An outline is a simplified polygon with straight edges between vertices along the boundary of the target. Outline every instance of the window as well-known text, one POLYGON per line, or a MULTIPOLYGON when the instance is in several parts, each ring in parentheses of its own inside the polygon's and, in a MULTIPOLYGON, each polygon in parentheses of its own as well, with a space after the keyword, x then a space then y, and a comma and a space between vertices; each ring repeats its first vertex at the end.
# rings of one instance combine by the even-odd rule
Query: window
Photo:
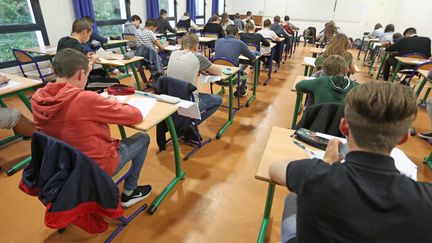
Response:
POLYGON ((176 26, 177 18, 177 0, 159 0, 159 8, 160 10, 163 9, 167 10, 168 14, 168 19, 171 26, 174 27, 176 26))
POLYGON ((10 67, 16 65, 15 58, 11 50, 12 48, 25 49, 40 46, 49 45, 49 42, 42 15, 41 9, 38 0, 0 0, 0 68, 10 67))
POLYGON ((224 13, 225 12, 226 0, 219 0, 218 3, 219 4, 218 7, 218 14, 220 15, 224 13))
POLYGON ((205 13, 205 9, 206 5, 205 0, 195 0, 196 12, 196 24, 200 25, 204 25, 205 23, 205 17, 206 17, 205 13))
POLYGON ((93 5, 95 13, 95 17, 98 28, 99 35, 106 37, 114 36, 121 36, 123 32, 123 25, 130 17, 130 0, 93 0, 93 5))

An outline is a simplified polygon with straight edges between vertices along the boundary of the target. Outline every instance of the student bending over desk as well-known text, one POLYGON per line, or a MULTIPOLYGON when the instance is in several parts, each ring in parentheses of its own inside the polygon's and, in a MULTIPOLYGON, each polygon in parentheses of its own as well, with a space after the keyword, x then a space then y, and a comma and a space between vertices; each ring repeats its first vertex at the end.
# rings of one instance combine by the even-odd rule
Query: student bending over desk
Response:
POLYGON ((345 101, 345 116, 340 123, 340 130, 347 138, 349 151, 343 164, 338 149, 339 141, 335 139, 330 140, 323 159, 308 159, 273 163, 269 170, 270 177, 275 183, 287 186, 292 193, 287 197, 282 221, 282 242, 402 242, 421 243, 432 239, 432 233, 429 222, 432 217, 432 184, 417 182, 399 172, 390 153, 396 145, 405 143, 409 137, 409 128, 417 111, 416 96, 411 88, 397 84, 384 82, 371 82, 357 87, 348 94, 345 101), (378 99, 380 104, 375 104, 378 99))
POLYGON ((33 115, 37 130, 41 131, 48 135, 61 140, 78 149, 92 159, 110 176, 117 173, 128 161, 132 160, 132 171, 126 178, 124 184, 124 190, 121 196, 122 207, 129 207, 148 196, 152 189, 150 185, 136 186, 147 153, 149 142, 149 136, 144 133, 138 133, 122 141, 112 140, 108 124, 132 125, 141 122, 143 118, 141 113, 137 108, 117 102, 114 98, 105 98, 96 93, 83 90, 89 71, 89 60, 81 53, 72 49, 65 49, 58 52, 53 63, 54 71, 58 78, 56 83, 50 83, 43 88, 37 90, 32 99, 33 115))
POLYGON ((321 76, 315 79, 309 79, 298 82, 295 87, 298 92, 310 93, 314 96, 310 98, 313 100, 307 104, 318 104, 330 102, 335 102, 342 103, 345 97, 350 90, 359 84, 355 81, 351 80, 346 76, 347 72, 347 66, 344 58, 338 55, 332 55, 325 60, 323 67, 323 72, 321 76))

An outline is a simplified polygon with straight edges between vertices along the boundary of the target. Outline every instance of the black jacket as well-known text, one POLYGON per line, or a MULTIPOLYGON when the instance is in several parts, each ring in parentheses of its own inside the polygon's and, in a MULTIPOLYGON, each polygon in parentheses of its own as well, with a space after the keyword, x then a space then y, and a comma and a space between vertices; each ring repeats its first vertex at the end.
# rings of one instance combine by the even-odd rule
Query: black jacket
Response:
POLYGON ((98 165, 90 158, 75 148, 61 141, 46 135, 40 132, 34 132, 32 139, 32 159, 29 165, 24 169, 21 182, 19 186, 21 190, 33 196, 38 196, 40 201, 47 207, 45 214, 45 223, 48 227, 57 229, 64 228, 70 224, 73 223, 89 233, 100 233, 108 230, 108 224, 104 220, 103 216, 117 218, 123 215, 122 209, 119 203, 119 192, 117 187, 110 176, 100 169, 98 165))
POLYGON ((299 123, 297 124, 296 129, 305 128, 313 131, 327 134, 339 137, 344 137, 339 128, 340 121, 344 116, 344 105, 339 103, 322 103, 324 104, 312 105, 308 106, 299 123))
MULTIPOLYGON (((173 78, 169 77, 161 77, 154 85, 155 90, 157 94, 164 94, 172 96, 177 97, 184 100, 190 100, 192 93, 197 88, 192 84, 188 82, 173 78)), ((188 117, 180 116, 177 112, 171 116, 177 132, 179 137, 184 136, 189 131, 192 119, 188 117)), ((166 140, 165 134, 169 130, 165 122, 157 124, 157 141, 160 151, 165 150, 166 140)))
POLYGON ((395 51, 397 52, 396 56, 403 56, 407 54, 414 53, 419 53, 424 54, 428 59, 431 55, 431 42, 430 38, 426 37, 413 36, 411 37, 404 38, 394 44, 393 45, 386 48, 386 51, 395 51))
POLYGON ((176 33, 177 31, 171 27, 171 26, 168 20, 161 17, 160 17, 156 19, 157 25, 157 31, 162 34, 166 34, 167 32, 167 30, 172 33, 176 33))
POLYGON ((247 44, 249 43, 253 43, 254 44, 259 48, 260 48, 261 44, 266 47, 270 47, 270 43, 260 34, 256 33, 244 33, 240 35, 240 40, 247 44))
POLYGON ((214 33, 218 34, 218 38, 222 38, 225 37, 225 33, 221 25, 217 23, 212 23, 210 22, 206 24, 203 29, 203 33, 214 33))

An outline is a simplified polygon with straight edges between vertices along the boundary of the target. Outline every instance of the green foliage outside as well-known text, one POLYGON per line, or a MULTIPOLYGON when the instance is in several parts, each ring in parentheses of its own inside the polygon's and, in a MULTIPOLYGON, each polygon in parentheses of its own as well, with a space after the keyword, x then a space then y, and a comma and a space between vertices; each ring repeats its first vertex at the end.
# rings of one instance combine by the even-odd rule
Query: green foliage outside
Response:
POLYGON ((98 31, 101 36, 108 37, 114 37, 121 36, 123 31, 123 26, 121 25, 110 25, 106 26, 98 26, 98 31))
POLYGON ((27 3, 27 0, 0 0, 0 25, 26 24, 28 24, 32 23, 32 21, 29 7, 27 3))
POLYGON ((118 0, 93 0, 93 8, 94 6, 96 20, 104 20, 117 19, 121 19, 120 1, 118 0))
POLYGON ((169 11, 169 4, 168 0, 159 0, 159 9, 164 9, 168 11, 169 11))

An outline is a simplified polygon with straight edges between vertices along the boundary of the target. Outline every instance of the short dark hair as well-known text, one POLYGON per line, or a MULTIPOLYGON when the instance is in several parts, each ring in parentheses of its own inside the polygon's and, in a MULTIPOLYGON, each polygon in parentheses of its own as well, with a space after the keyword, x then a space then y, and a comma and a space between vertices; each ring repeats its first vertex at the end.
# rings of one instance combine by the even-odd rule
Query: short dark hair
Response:
POLYGON ((252 16, 252 12, 251 11, 247 11, 246 15, 248 16, 252 16))
POLYGON ((161 9, 160 12, 160 16, 161 16, 168 13, 167 10, 163 9, 161 9))
POLYGON ((94 20, 91 16, 84 16, 83 19, 87 20, 89 22, 93 25, 95 21, 94 20))
POLYGON ((279 23, 281 21, 280 16, 276 15, 275 17, 274 15, 274 21, 275 23, 279 23))
POLYGON ((145 27, 157 27, 157 23, 155 19, 151 18, 147 19, 145 23, 145 27))
POLYGON ((216 13, 215 15, 212 15, 209 20, 209 22, 214 22, 218 21, 219 17, 216 13))
POLYGON ((410 35, 415 34, 417 33, 415 28, 411 27, 407 28, 403 33, 404 37, 405 36, 408 34, 412 34, 410 35))
POLYGON ((266 27, 270 27, 271 26, 271 22, 270 19, 266 19, 263 23, 263 26, 266 27))
POLYGON ((187 12, 183 12, 185 13, 182 15, 187 16, 189 17, 190 16, 189 12, 185 11, 187 12))
POLYGON ((88 71, 88 67, 89 61, 87 57, 82 53, 76 50, 69 48, 65 48, 56 53, 56 55, 53 61, 53 67, 55 75, 61 78, 69 78, 73 76, 78 71, 83 70, 88 71))
POLYGON ((139 20, 140 23, 142 23, 142 19, 137 15, 133 15, 132 17, 131 15, 131 21, 134 21, 139 20))
POLYGON ((416 96, 412 88, 395 83, 380 81, 375 81, 362 84, 351 90, 345 98, 345 117, 348 122, 351 135, 358 146, 371 152, 380 153, 390 153, 393 148, 400 142, 407 132, 416 115, 417 107, 416 96))
POLYGON ((240 18, 240 14, 238 12, 235 14, 235 18, 240 18))
POLYGON ((74 21, 72 27, 72 33, 80 33, 86 30, 92 31, 93 30, 92 25, 89 21, 84 18, 82 18, 74 21))
POLYGON ((290 19, 290 18, 287 14, 284 18, 284 21, 289 21, 290 19))
POLYGON ((238 31, 238 30, 237 26, 236 26, 232 24, 231 24, 227 26, 226 29, 226 34, 229 35, 233 35, 233 36, 237 35, 238 31))
POLYGON ((395 30, 395 28, 393 24, 389 24, 387 25, 386 26, 384 32, 394 32, 395 30))
POLYGON ((382 25, 379 23, 377 23, 374 28, 374 30, 381 28, 382 28, 382 25))

